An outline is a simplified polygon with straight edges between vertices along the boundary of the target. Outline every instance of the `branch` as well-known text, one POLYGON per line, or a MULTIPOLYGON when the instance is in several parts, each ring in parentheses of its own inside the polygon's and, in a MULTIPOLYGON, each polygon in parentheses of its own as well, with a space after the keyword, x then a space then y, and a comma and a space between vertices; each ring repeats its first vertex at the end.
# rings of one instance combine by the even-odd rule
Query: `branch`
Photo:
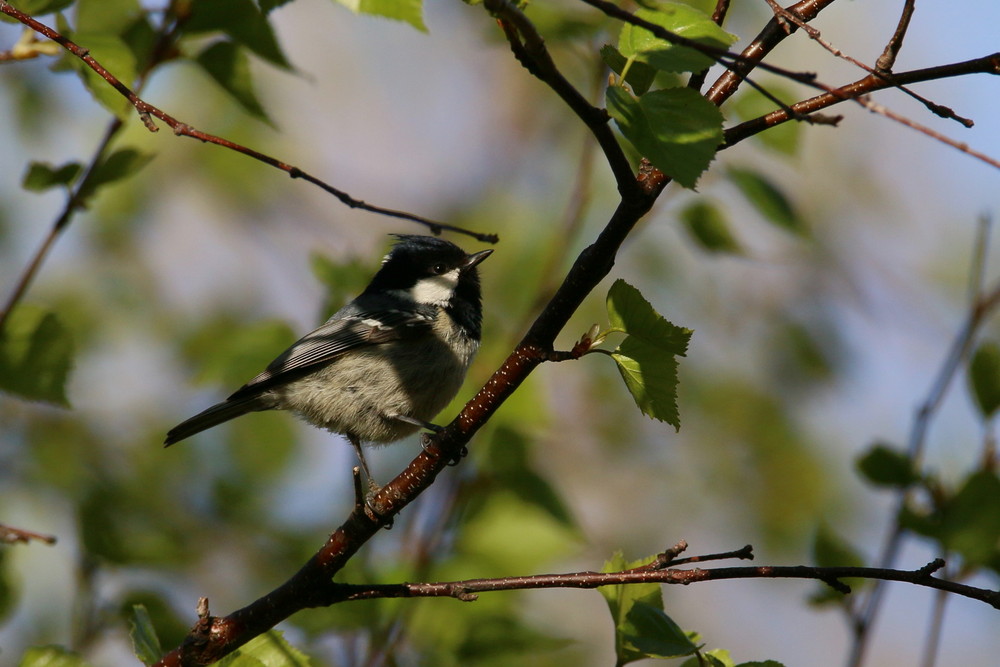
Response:
POLYGON ((373 205, 357 199, 297 167, 232 141, 196 129, 142 99, 89 54, 89 50, 78 45, 55 30, 0 0, 0 12, 9 15, 32 29, 54 41, 80 59, 125 97, 134 108, 147 129, 152 133, 159 130, 152 118, 157 118, 169 126, 177 136, 185 136, 233 150, 288 173, 290 177, 303 179, 334 196, 346 206, 393 218, 408 220, 425 226, 435 235, 445 230, 467 235, 487 243, 497 243, 498 235, 479 233, 463 228, 442 223, 407 212, 373 205))
POLYGON ((54 545, 58 539, 54 536, 21 529, 0 524, 0 544, 28 543, 33 540, 42 542, 49 545, 54 545))

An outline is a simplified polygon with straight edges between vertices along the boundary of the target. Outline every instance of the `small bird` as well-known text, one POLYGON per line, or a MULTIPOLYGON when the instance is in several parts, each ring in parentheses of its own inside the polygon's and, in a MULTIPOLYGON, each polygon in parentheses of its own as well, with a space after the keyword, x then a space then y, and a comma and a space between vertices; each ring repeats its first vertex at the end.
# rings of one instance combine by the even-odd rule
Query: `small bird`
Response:
POLYGON ((477 266, 494 251, 490 249, 468 254, 452 243, 435 237, 397 234, 397 240, 367 288, 320 327, 301 338, 231 396, 174 427, 166 434, 165 447, 207 429, 250 412, 275 409, 292 411, 311 424, 345 436, 356 451, 371 489, 376 489, 362 450, 362 442, 388 444, 424 428, 435 431, 442 429, 430 422, 455 396, 480 343, 482 323, 481 289, 477 266))

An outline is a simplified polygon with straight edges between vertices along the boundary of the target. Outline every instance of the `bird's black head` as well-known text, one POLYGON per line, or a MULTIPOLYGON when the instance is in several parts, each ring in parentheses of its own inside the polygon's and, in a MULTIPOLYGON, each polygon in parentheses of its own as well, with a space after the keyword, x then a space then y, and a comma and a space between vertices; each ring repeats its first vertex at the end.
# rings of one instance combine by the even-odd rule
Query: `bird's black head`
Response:
POLYGON ((386 256, 380 269, 366 290, 370 292, 392 291, 419 304, 443 308, 477 340, 481 329, 481 292, 477 265, 493 251, 489 250, 469 254, 454 244, 439 238, 429 236, 396 234, 398 241, 386 256))

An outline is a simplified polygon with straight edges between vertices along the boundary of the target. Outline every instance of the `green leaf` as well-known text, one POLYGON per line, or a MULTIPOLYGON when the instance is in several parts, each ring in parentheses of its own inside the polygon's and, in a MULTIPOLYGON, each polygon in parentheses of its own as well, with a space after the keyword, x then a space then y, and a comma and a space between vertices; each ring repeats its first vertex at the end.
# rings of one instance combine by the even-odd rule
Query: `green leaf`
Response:
POLYGON ((643 657, 670 658, 685 656, 694 653, 698 648, 675 622, 660 608, 641 602, 636 602, 628 612, 623 630, 626 645, 637 652, 643 657))
POLYGON ((977 348, 970 361, 968 376, 972 391, 982 416, 987 420, 992 417, 1000 405, 1000 345, 995 341, 985 341, 977 348))
POLYGON ((609 290, 607 304, 611 326, 630 334, 611 355, 627 387, 640 410, 648 416, 668 423, 679 429, 680 422, 676 404, 677 364, 675 357, 685 355, 692 331, 674 325, 659 315, 634 287, 622 280, 617 280, 609 290))
MULTIPOLYGON (((638 603, 662 612, 662 596, 660 583, 645 583, 641 584, 616 584, 597 588, 606 601, 615 627, 615 646, 618 666, 647 657, 632 645, 629 638, 636 634, 635 626, 628 619, 629 614, 638 603)), ((656 557, 654 556, 632 562, 626 562, 621 551, 617 551, 601 570, 603 572, 618 572, 646 565, 656 557)))
MULTIPOLYGON (((623 56, 636 58, 660 70, 669 71, 697 72, 708 68, 715 62, 713 58, 689 47, 676 45, 655 36, 647 29, 626 23, 621 30, 618 47, 623 56)), ((736 37, 726 32, 705 13, 688 5, 674 2, 662 2, 654 9, 638 9, 635 16, 660 26, 677 35, 710 47, 726 49, 736 41, 736 37)))
POLYGON ((729 651, 724 649, 714 649, 709 651, 704 651, 684 661, 679 667, 734 667, 734 662, 730 656, 729 651))
POLYGON ((103 159, 89 175, 84 185, 81 189, 81 198, 85 200, 89 199, 102 187, 135 175, 153 159, 153 154, 144 153, 132 148, 124 148, 115 151, 103 159))
POLYGON ((674 325, 661 316, 642 295, 639 290, 622 279, 618 279, 612 284, 607 297, 607 308, 611 325, 662 349, 674 355, 684 356, 692 334, 691 330, 674 325))
POLYGON ((209 46, 196 57, 195 61, 252 116, 273 126, 272 122, 257 97, 253 84, 248 58, 241 47, 231 41, 220 41, 209 46))
POLYGON ((75 29, 78 33, 99 34, 121 37, 124 30, 145 12, 141 7, 138 0, 78 0, 75 14, 76 18, 75 29))
POLYGON ((67 407, 66 384, 73 363, 74 347, 70 333, 55 314, 38 307, 22 304, 15 307, 0 334, 0 389, 31 400, 39 400, 67 407))
POLYGON ((90 664, 78 655, 58 646, 44 646, 42 647, 33 647, 26 650, 22 657, 19 667, 89 667, 90 664))
MULTIPOLYGON (((753 135, 753 140, 758 141, 767 148, 785 155, 795 155, 798 151, 804 123, 796 122, 785 122, 753 135)), ((767 114, 779 108, 774 102, 766 97, 759 91, 748 86, 727 105, 727 109, 744 121, 751 120, 767 114)), ((767 91, 776 97, 789 103, 797 101, 794 91, 779 80, 768 80, 764 85, 767 91)))
POLYGON ((605 44, 600 50, 600 55, 604 63, 617 74, 621 75, 628 64, 625 81, 632 89, 636 95, 643 95, 649 90, 657 73, 656 69, 636 59, 631 62, 617 50, 614 46, 605 44))
POLYGON ((343 5, 355 13, 374 15, 404 22, 423 32, 427 32, 422 15, 422 0, 336 0, 337 3, 343 5))
MULTIPOLYGON (((88 49, 91 56, 126 86, 131 87, 137 75, 137 65, 135 56, 131 48, 118 36, 105 33, 81 33, 74 33, 74 41, 84 48, 88 49)), ((80 59, 67 53, 61 64, 77 72, 85 86, 97 102, 117 117, 127 119, 131 113, 133 107, 121 93, 80 59)))
POLYGON ((41 162, 32 162, 23 178, 22 185, 26 190, 38 192, 60 186, 68 186, 73 183, 82 169, 82 164, 75 162, 70 162, 57 167, 41 162))
POLYGON ((778 226, 799 235, 805 235, 807 231, 805 223, 785 194, 771 180, 755 171, 749 169, 735 168, 730 168, 727 173, 729 178, 766 219, 778 226))
POLYGON ((685 187, 694 188, 699 177, 714 158, 722 139, 722 115, 718 108, 695 91, 687 88, 671 88, 650 92, 637 99, 622 87, 612 86, 607 89, 608 111, 627 140, 659 169, 685 187))
POLYGON ((308 657, 285 640, 281 631, 271 630, 256 637, 233 653, 227 656, 217 663, 218 667, 249 667, 259 665, 266 667, 307 667, 311 664, 308 657))
POLYGON ((196 0, 192 5, 192 16, 185 25, 185 32, 192 34, 202 32, 221 31, 228 35, 235 41, 271 63, 285 69, 291 68, 278 42, 267 16, 250 0, 196 0))
POLYGON ((633 337, 625 339, 612 355, 623 379, 636 404, 642 413, 650 417, 667 423, 679 430, 680 426, 679 412, 676 404, 677 362, 674 358, 662 354, 662 350, 633 337))
POLYGON ((133 613, 130 623, 131 627, 129 634, 135 656, 146 665, 152 665, 158 662, 163 653, 160 643, 146 607, 140 604, 133 605, 133 613))
POLYGON ((878 443, 870 448, 856 463, 859 472, 871 483, 877 486, 904 488, 920 480, 920 475, 915 469, 912 461, 908 455, 886 444, 878 443))
POLYGON ((297 338, 287 323, 276 320, 266 320, 250 324, 233 322, 227 318, 220 318, 209 322, 185 342, 185 350, 199 369, 198 381, 218 383, 224 386, 238 386, 257 373, 293 342, 297 338))
POLYGON ((712 252, 742 254, 742 248, 730 231, 728 221, 717 205, 703 201, 697 201, 688 206, 680 212, 680 218, 692 238, 706 251, 712 252))

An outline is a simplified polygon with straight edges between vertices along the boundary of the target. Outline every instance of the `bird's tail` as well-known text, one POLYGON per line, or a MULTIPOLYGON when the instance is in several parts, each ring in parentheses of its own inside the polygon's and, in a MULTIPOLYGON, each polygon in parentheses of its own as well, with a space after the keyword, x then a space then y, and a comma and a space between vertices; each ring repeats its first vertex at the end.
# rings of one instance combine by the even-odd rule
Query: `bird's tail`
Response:
POLYGON ((188 419, 171 429, 167 434, 164 443, 165 447, 185 439, 202 431, 250 412, 265 410, 273 407, 267 403, 262 401, 258 395, 254 397, 234 400, 228 400, 215 405, 188 419))

